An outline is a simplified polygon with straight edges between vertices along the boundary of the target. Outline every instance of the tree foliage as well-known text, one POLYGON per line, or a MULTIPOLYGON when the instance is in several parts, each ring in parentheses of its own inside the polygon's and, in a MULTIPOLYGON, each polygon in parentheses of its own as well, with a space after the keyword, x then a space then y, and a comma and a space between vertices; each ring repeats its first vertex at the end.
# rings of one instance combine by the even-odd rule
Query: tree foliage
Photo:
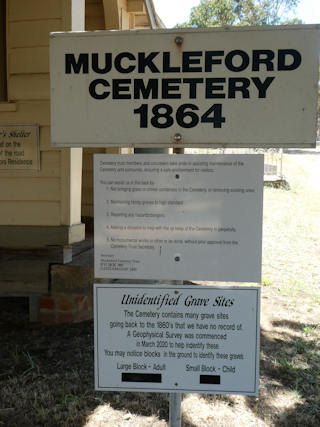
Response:
POLYGON ((188 21, 182 24, 178 24, 178 27, 209 27, 229 25, 248 25, 252 26, 265 25, 295 24, 303 22, 295 18, 290 19, 290 15, 293 15, 300 0, 201 0, 200 4, 192 9, 190 16, 188 21))
MULTIPOLYGON (((301 20, 294 17, 298 5, 301 0, 201 0, 200 4, 192 9, 188 22, 176 25, 179 27, 196 27, 200 28, 232 25, 245 26, 278 25, 301 24, 301 20)), ((318 89, 318 114, 320 117, 320 83, 318 89)))

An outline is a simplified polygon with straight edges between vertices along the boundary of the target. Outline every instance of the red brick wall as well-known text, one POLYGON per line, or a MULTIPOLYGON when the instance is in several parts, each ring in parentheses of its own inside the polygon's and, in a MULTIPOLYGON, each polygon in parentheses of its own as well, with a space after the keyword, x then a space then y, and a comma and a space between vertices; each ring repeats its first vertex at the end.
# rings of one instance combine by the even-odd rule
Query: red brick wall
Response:
POLYGON ((93 315, 93 306, 92 297, 85 295, 52 295, 50 296, 42 297, 40 301, 40 321, 43 323, 68 323, 79 322, 91 319, 93 315))

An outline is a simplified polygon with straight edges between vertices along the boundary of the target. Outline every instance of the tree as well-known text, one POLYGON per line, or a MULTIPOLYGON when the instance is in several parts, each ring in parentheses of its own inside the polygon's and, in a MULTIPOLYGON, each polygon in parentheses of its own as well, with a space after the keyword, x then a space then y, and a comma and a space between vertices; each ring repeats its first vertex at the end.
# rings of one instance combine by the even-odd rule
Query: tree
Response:
POLYGON ((297 6, 300 0, 201 0, 200 6, 193 7, 188 21, 182 24, 178 24, 177 27, 209 27, 229 25, 249 25, 253 26, 262 25, 269 25, 292 24, 303 23, 296 18, 290 18, 290 14, 294 14, 297 6))
MULTIPOLYGON (((242 26, 277 25, 302 24, 301 20, 297 18, 291 18, 295 12, 300 0, 201 0, 200 4, 192 9, 190 16, 188 21, 182 24, 179 24, 175 27, 200 27, 198 28, 232 25, 242 26)), ((319 81, 318 92, 318 114, 320 118, 320 83, 319 81)))

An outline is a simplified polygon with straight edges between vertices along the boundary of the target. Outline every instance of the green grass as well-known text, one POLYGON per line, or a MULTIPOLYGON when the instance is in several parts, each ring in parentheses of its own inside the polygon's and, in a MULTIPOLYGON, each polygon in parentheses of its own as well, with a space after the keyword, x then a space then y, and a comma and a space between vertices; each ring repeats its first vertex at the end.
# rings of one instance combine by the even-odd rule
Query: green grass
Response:
POLYGON ((312 302, 318 302, 320 282, 319 253, 320 229, 319 225, 320 201, 320 189, 310 185, 310 176, 306 168, 297 163, 294 156, 285 155, 284 160, 286 177, 290 184, 290 190, 265 188, 264 195, 264 219, 263 276, 268 278, 274 285, 279 286, 283 295, 295 299, 302 294, 312 302))
POLYGON ((272 283, 271 279, 267 278, 268 277, 263 277, 261 283, 262 286, 271 286, 272 284, 272 283))

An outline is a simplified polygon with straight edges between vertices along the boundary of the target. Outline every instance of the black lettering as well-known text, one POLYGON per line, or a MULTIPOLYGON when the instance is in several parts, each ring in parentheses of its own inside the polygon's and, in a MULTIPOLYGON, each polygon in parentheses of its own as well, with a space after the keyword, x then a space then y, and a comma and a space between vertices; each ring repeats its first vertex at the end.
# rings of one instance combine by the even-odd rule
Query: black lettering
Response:
POLYGON ((279 49, 278 54, 278 70, 281 71, 291 71, 296 69, 300 66, 302 58, 299 52, 293 49, 279 49), (287 64, 287 58, 291 56, 292 60, 290 64, 287 64))
POLYGON ((135 69, 135 65, 130 65, 125 68, 124 66, 123 68, 122 61, 123 59, 134 60, 136 59, 134 55, 132 53, 128 52, 124 52, 119 54, 115 57, 115 63, 114 63, 116 70, 120 73, 127 74, 133 72, 135 69))
POLYGON ((223 60, 219 59, 214 59, 214 57, 219 56, 224 56, 224 51, 206 51, 205 54, 205 72, 212 72, 212 68, 213 64, 221 64, 223 60))
POLYGON ((216 98, 225 98, 225 94, 223 93, 213 93, 213 91, 220 91, 224 89, 224 85, 218 85, 215 83, 225 83, 226 79, 224 78, 207 78, 206 81, 206 97, 207 99, 216 98))
POLYGON ((75 74, 79 74, 81 72, 84 74, 88 74, 89 70, 89 59, 88 54, 82 53, 80 53, 77 62, 74 55, 75 54, 65 54, 65 73, 67 74, 71 74, 72 72, 72 68, 75 74))
POLYGON ((196 64, 200 64, 200 57, 202 57, 202 52, 200 51, 192 51, 188 52, 183 52, 182 57, 183 68, 183 72, 200 72, 202 71, 202 67, 192 67, 189 65, 196 64))
POLYGON ((267 77, 264 81, 263 83, 260 79, 261 78, 257 78, 253 77, 252 80, 259 92, 259 98, 266 98, 266 92, 268 88, 272 82, 275 78, 276 77, 267 77))
POLYGON ((177 91, 179 90, 179 86, 174 83, 176 83, 180 84, 181 83, 181 79, 163 79, 162 82, 162 99, 179 99, 181 98, 181 94, 177 93, 169 93, 172 91, 177 91))
POLYGON ((196 99, 197 95, 197 84, 199 84, 203 83, 203 79, 201 78, 185 78, 184 80, 183 78, 183 83, 189 84, 189 98, 192 99, 196 99))
POLYGON ((101 85, 100 84, 105 87, 109 87, 110 85, 107 80, 101 79, 96 79, 91 82, 89 86, 89 92, 91 96, 95 99, 106 99, 110 94, 110 92, 105 91, 99 94, 97 92, 97 85, 101 85))
POLYGON ((121 93, 122 92, 129 92, 130 88, 130 87, 131 79, 114 79, 112 82, 113 95, 113 99, 131 99, 131 94, 121 93))
POLYGON ((269 71, 274 71, 274 65, 272 61, 273 61, 274 57, 275 56, 273 51, 269 50, 253 50, 252 63, 252 71, 260 71, 260 64, 265 64, 266 66, 266 70, 269 71))
POLYGON ((250 85, 250 80, 246 78, 229 78, 228 98, 236 98, 235 94, 237 91, 241 93, 242 93, 242 98, 250 98, 248 88, 250 85))
POLYGON ((147 67, 149 68, 152 73, 160 73, 160 71, 157 67, 153 62, 153 59, 160 53, 158 52, 151 52, 148 56, 143 52, 139 52, 138 55, 138 72, 141 73, 145 73, 147 67))
POLYGON ((147 84, 146 86, 143 80, 144 79, 134 79, 134 99, 149 99, 151 93, 151 99, 158 99, 158 79, 149 79, 147 84))
POLYGON ((238 72, 245 70, 248 67, 249 63, 249 57, 247 53, 241 50, 233 50, 226 55, 225 62, 226 67, 231 71, 238 72), (237 65, 233 65, 233 59, 237 56, 241 58, 241 64, 237 65))
POLYGON ((112 54, 110 53, 105 53, 105 60, 104 67, 102 68, 99 67, 99 54, 97 53, 93 53, 92 56, 92 70, 97 73, 102 74, 108 73, 111 70, 112 66, 112 54))
POLYGON ((171 53, 169 52, 163 52, 163 72, 170 72, 168 73, 176 72, 180 72, 180 67, 172 67, 170 64, 170 57, 171 53))
POLYGON ((172 126, 174 122, 174 120, 171 115, 173 111, 172 107, 170 105, 166 104, 157 104, 152 108, 152 112, 154 115, 151 119, 151 123, 153 127, 160 128, 167 128, 172 126), (164 112, 160 112, 161 109, 164 112))

